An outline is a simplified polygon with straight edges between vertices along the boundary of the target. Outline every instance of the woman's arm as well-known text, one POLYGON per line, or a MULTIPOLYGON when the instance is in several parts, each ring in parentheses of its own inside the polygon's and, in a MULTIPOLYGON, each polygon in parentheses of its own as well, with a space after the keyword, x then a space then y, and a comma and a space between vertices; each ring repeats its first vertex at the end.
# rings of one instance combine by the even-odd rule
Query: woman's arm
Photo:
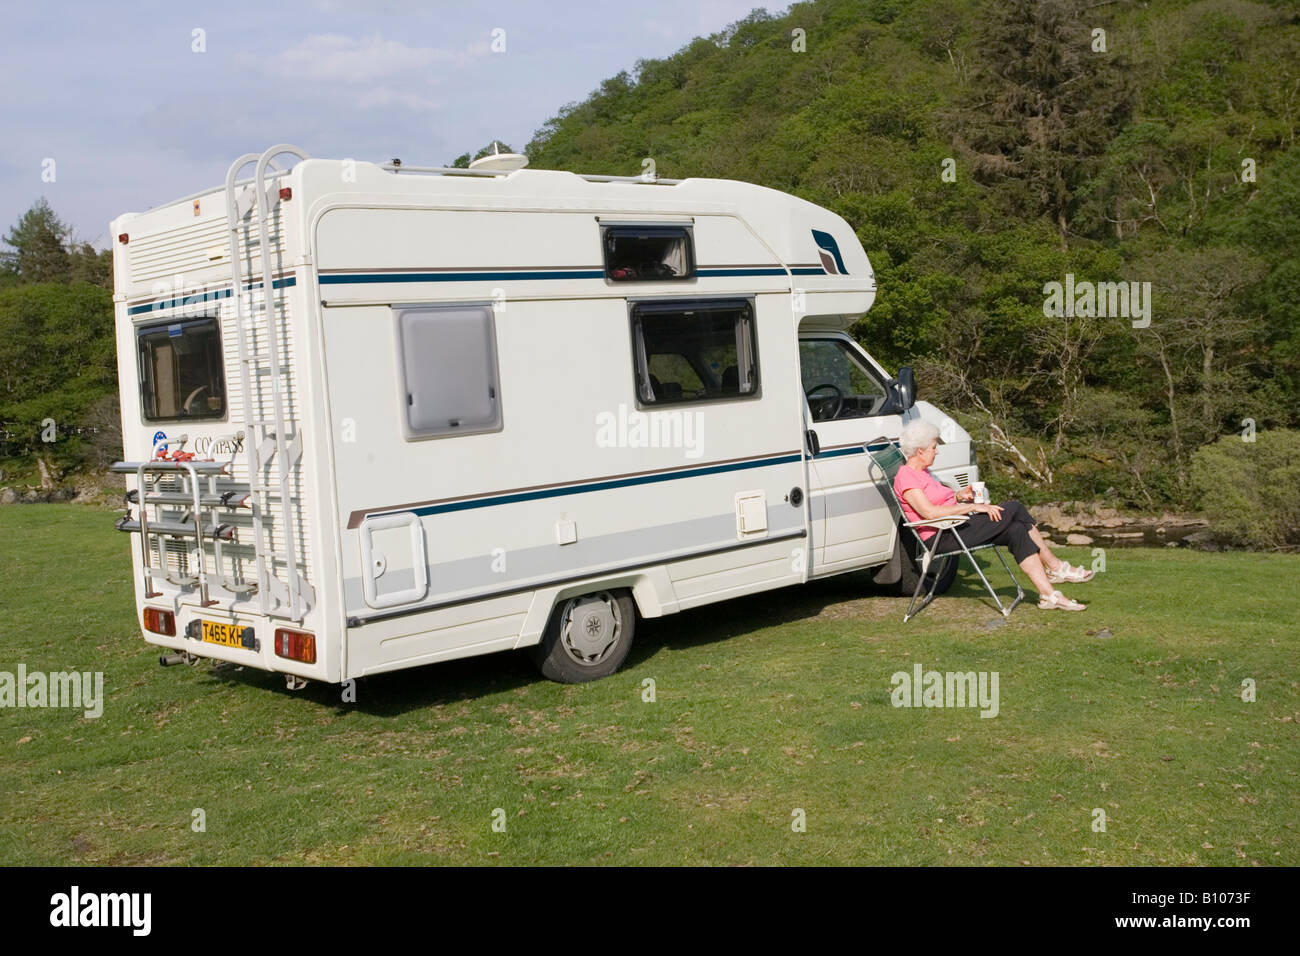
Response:
POLYGON ((974 512, 989 514, 996 520, 1001 516, 994 517, 990 509, 996 507, 991 505, 972 505, 968 503, 960 503, 952 505, 942 506, 932 503, 920 488, 909 488, 904 493, 904 497, 913 509, 924 519, 934 519, 968 514, 974 512))

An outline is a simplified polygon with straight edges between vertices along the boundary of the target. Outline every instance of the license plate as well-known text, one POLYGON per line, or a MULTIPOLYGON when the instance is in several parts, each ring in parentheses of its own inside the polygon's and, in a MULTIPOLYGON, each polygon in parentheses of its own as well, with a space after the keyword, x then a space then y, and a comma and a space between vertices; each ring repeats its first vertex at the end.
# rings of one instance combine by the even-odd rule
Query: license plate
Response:
POLYGON ((253 645, 253 630, 252 626, 246 626, 203 620, 201 637, 202 641, 228 647, 241 648, 253 645))

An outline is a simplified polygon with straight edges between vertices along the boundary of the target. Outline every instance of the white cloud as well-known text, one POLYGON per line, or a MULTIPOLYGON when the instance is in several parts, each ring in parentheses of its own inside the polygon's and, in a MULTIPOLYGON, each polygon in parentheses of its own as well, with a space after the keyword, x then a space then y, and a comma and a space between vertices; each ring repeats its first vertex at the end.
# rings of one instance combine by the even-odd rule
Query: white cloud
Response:
POLYGON ((356 108, 365 110, 378 109, 394 109, 415 112, 429 112, 437 110, 441 104, 419 95, 416 91, 380 86, 357 91, 353 97, 353 104, 356 108))
POLYGON ((312 34, 293 46, 282 51, 268 62, 269 71, 283 77, 308 81, 355 83, 395 78, 425 71, 435 66, 453 66, 466 64, 474 56, 469 50, 446 50, 427 47, 414 47, 376 35, 358 38, 337 34, 312 34))

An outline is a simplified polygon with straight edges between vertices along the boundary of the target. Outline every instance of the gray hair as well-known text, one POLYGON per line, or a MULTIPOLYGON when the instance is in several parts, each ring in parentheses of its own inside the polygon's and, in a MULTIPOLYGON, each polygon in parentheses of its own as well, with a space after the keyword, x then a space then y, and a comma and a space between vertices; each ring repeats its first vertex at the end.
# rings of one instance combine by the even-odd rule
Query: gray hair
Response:
POLYGON ((927 448, 940 437, 940 429, 928 421, 918 420, 909 424, 902 429, 900 440, 900 447, 903 455, 909 458, 927 448))

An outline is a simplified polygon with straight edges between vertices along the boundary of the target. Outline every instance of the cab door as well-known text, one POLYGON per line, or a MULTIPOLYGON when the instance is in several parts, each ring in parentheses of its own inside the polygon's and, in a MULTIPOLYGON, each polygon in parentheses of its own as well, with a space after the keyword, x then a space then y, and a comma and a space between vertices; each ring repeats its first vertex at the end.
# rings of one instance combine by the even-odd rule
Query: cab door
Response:
POLYGON ((802 333, 798 344, 807 427, 816 435, 817 452, 811 459, 810 507, 821 533, 814 547, 813 577, 884 563, 892 555, 895 531, 891 513, 871 471, 864 444, 882 436, 896 441, 901 429, 901 415, 893 410, 897 399, 888 379, 861 354, 849 336, 832 332, 802 333))

